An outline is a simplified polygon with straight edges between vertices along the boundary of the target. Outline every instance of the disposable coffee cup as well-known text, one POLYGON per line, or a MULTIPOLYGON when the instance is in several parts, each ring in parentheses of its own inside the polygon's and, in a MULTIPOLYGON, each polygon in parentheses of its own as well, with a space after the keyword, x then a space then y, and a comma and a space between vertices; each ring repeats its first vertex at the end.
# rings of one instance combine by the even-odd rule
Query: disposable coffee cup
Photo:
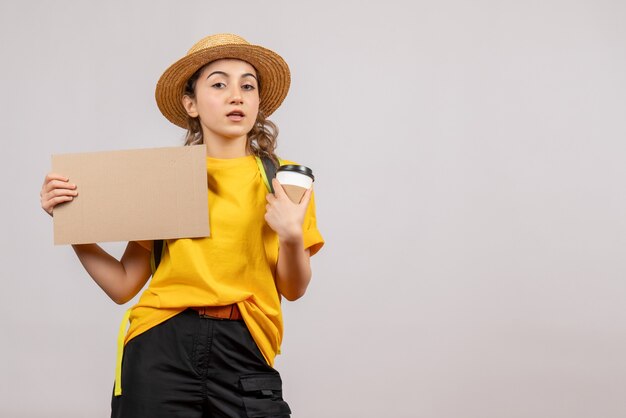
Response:
POLYGON ((302 197, 306 191, 311 188, 314 178, 312 170, 306 166, 298 165, 285 165, 278 168, 276 175, 277 179, 281 184, 284 190, 292 202, 296 203, 300 203, 302 197))

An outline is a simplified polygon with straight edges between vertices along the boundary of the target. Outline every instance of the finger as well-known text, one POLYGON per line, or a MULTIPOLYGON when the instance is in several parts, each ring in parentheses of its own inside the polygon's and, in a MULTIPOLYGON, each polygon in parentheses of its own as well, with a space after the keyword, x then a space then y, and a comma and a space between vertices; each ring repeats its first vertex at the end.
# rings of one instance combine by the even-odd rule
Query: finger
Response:
POLYGON ((274 220, 275 220, 275 216, 270 212, 266 212, 264 215, 264 217, 265 221, 269 224, 273 224, 274 220))
POLYGON ((51 205, 53 207, 61 203, 70 201, 74 199, 74 197, 72 196, 59 196, 49 200, 49 202, 51 205))
POLYGON ((268 203, 272 203, 276 200, 276 196, 274 194, 270 193, 269 192, 266 196, 266 199, 268 203))
POLYGON ((306 190, 301 199, 299 205, 301 206, 308 207, 309 203, 311 199, 312 193, 312 187, 310 187, 310 188, 306 190))
POLYGON ((53 209, 58 205, 62 203, 68 202, 73 200, 75 198, 72 196, 60 196, 54 198, 50 200, 44 205, 42 206, 45 211, 50 214, 54 213, 53 212, 53 209))
POLYGON ((69 178, 57 173, 48 173, 44 179, 44 185, 48 183, 53 180, 60 180, 65 182, 69 181, 69 178))
POLYGON ((67 189, 54 189, 49 192, 46 195, 49 199, 54 197, 63 196, 77 196, 79 191, 67 189))
POLYGON ((76 185, 71 183, 60 180, 51 180, 45 188, 49 191, 56 189, 76 189, 76 185))
POLYGON ((274 192, 277 198, 288 198, 282 186, 279 181, 275 178, 273 178, 272 181, 274 192))
POLYGON ((73 184, 59 180, 52 180, 52 181, 46 184, 42 187, 42 192, 44 193, 48 193, 54 190, 72 190, 76 189, 77 185, 73 184))

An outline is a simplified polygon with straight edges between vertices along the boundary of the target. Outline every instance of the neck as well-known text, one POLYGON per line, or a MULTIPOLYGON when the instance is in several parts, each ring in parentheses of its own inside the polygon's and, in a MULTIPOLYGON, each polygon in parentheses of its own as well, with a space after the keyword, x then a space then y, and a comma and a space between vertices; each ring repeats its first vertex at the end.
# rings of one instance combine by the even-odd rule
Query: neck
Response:
POLYGON ((223 159, 229 159, 243 157, 249 154, 246 149, 247 139, 245 136, 238 138, 221 138, 209 135, 211 136, 205 136, 204 142, 206 147, 206 155, 209 157, 223 159))

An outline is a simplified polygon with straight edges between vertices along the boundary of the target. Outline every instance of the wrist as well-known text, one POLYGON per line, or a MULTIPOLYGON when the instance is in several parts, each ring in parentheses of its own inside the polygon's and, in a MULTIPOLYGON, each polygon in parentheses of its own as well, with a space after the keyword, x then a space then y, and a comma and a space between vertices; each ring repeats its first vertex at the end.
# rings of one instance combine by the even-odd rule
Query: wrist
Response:
POLYGON ((303 245, 303 234, 301 228, 285 231, 281 234, 278 234, 279 242, 280 246, 290 246, 303 245))

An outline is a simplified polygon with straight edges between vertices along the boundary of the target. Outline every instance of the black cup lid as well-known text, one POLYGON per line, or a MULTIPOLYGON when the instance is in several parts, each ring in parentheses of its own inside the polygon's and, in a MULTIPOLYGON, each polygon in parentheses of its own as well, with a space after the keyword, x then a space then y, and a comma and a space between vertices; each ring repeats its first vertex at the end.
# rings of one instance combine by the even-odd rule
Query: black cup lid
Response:
POLYGON ((309 177, 314 181, 314 177, 313 173, 311 169, 305 166, 301 165, 284 165, 279 167, 278 172, 294 172, 298 173, 303 174, 309 177))

